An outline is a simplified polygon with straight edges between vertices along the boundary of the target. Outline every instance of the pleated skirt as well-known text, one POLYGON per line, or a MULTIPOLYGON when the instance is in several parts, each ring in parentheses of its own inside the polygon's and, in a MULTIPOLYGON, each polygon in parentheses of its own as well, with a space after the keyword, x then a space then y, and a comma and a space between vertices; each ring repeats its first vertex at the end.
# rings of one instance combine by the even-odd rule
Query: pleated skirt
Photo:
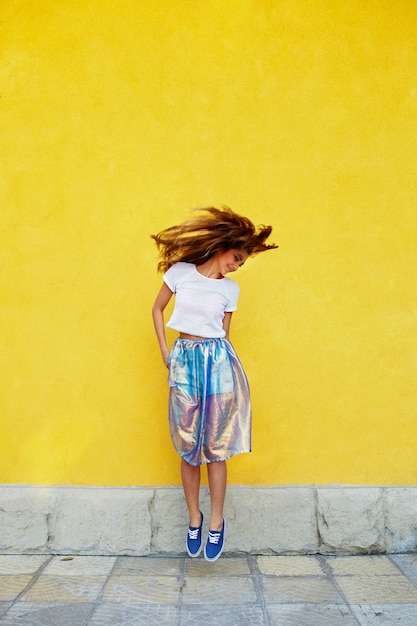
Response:
POLYGON ((179 338, 175 341, 169 356, 169 421, 171 438, 176 451, 191 465, 197 466, 207 463, 226 460, 234 455, 251 451, 251 409, 249 385, 244 370, 232 345, 228 340, 223 338, 194 340, 179 338))

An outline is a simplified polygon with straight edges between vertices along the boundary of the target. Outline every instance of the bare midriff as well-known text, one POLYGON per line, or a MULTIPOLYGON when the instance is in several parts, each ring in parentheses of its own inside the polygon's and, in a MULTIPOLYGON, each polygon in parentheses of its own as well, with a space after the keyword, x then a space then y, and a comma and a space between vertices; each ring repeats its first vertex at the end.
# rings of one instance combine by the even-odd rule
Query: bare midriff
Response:
POLYGON ((185 333, 180 333, 180 337, 185 339, 196 340, 202 340, 207 339, 206 337, 196 336, 185 333))

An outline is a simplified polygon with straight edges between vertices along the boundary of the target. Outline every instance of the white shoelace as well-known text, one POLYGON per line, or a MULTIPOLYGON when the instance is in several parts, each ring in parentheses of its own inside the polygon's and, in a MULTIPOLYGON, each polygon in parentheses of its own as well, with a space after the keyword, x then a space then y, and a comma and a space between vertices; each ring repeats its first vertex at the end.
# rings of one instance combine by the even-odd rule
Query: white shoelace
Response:
POLYGON ((194 540, 198 538, 198 534, 200 529, 198 528, 193 529, 189 528, 188 531, 189 539, 194 540))
POLYGON ((213 532, 209 531, 208 539, 209 543, 216 544, 218 544, 220 539, 221 533, 222 532, 213 532))

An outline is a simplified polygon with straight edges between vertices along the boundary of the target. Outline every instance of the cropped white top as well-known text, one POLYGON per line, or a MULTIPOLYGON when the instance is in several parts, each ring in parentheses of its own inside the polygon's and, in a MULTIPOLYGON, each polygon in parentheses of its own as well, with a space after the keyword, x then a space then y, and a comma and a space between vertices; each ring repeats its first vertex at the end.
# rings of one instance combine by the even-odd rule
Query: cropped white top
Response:
POLYGON ((240 289, 237 283, 228 277, 217 279, 209 278, 199 273, 195 265, 190 263, 178 262, 169 268, 163 277, 164 282, 176 296, 174 310, 171 317, 166 325, 170 328, 188 334, 206 338, 218 338, 226 336, 222 325, 225 312, 231 312, 236 310, 240 289))

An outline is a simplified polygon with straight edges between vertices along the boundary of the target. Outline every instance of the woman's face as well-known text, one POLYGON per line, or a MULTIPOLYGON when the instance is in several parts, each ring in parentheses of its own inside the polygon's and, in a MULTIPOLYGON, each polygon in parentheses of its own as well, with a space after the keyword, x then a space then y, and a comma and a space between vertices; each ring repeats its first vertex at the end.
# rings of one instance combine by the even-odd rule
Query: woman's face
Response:
POLYGON ((218 263, 219 271, 223 276, 229 273, 236 271, 244 264, 249 255, 245 250, 241 249, 231 249, 225 252, 221 251, 217 252, 217 259, 218 263))

